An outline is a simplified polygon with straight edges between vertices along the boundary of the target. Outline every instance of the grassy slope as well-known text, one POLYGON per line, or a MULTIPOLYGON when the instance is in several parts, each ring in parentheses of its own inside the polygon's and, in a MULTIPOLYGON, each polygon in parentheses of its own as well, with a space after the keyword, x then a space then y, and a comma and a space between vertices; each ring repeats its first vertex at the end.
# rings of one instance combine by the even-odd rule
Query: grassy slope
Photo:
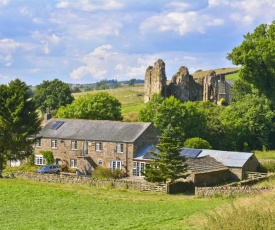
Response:
MULTIPOLYGON (((213 69, 216 73, 217 74, 221 74, 225 73, 224 74, 235 71, 239 70, 239 67, 234 67, 236 68, 223 68, 213 69)), ((207 76, 211 70, 204 70, 206 71, 202 71, 191 74, 194 78, 199 78, 205 76, 207 76)))
POLYGON ((193 224, 200 221, 192 218, 194 214, 202 215, 206 210, 210 210, 229 201, 220 198, 212 199, 196 199, 180 195, 175 196, 162 194, 148 193, 144 193, 136 191, 109 189, 102 189, 84 186, 65 184, 47 183, 23 180, 19 179, 0 179, 0 216, 5 218, 0 218, 0 223, 1 229, 75 229, 178 229, 198 229, 193 224))
MULTIPOLYGON (((121 102, 122 106, 122 113, 125 121, 129 120, 132 121, 136 120, 136 119, 141 108, 143 108, 144 104, 144 87, 145 86, 141 85, 140 86, 136 86, 132 87, 127 86, 115 89, 111 89, 105 90, 103 91, 106 91, 111 95, 118 99, 121 102)), ((94 90, 96 91, 83 92, 79 93, 75 93, 72 95, 76 98, 82 95, 84 95, 90 93, 96 93, 101 91, 99 90, 94 90)))

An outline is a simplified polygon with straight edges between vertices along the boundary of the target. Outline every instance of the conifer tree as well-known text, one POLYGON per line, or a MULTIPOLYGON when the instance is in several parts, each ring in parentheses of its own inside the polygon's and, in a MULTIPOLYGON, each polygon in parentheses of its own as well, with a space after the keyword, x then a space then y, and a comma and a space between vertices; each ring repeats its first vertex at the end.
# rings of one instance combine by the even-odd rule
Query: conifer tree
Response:
POLYGON ((166 183, 168 181, 173 182, 177 179, 186 177, 187 165, 183 162, 185 162, 185 157, 180 155, 181 144, 183 136, 177 134, 181 133, 170 125, 169 124, 160 137, 159 138, 159 143, 156 147, 160 152, 151 152, 152 156, 152 160, 149 166, 147 166, 144 173, 145 179, 150 182, 162 182, 166 183))
POLYGON ((40 121, 34 104, 30 98, 30 91, 28 86, 23 82, 18 79, 12 81, 7 85, 0 85, 0 170, 2 169, 3 163, 7 160, 21 160, 28 156, 32 153, 32 145, 34 140, 28 138, 29 135, 38 132, 40 124, 40 121))

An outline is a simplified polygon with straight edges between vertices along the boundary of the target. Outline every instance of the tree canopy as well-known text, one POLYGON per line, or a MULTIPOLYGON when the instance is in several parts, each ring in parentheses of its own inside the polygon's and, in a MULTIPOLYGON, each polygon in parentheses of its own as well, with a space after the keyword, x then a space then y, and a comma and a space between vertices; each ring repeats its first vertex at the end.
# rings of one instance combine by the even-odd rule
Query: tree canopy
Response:
POLYGON ((47 108, 51 110, 53 114, 58 108, 62 106, 66 106, 66 105, 71 103, 74 99, 71 93, 70 87, 65 83, 57 79, 52 80, 54 81, 50 81, 46 80, 41 83, 43 84, 37 85, 33 99, 34 102, 37 107, 42 113, 42 114, 45 113, 47 108))
POLYGON ((242 66, 239 72, 240 78, 245 81, 251 84, 258 89, 260 93, 264 94, 267 98, 275 103, 275 20, 270 25, 262 24, 255 28, 254 33, 247 33, 244 37, 242 44, 234 48, 231 53, 228 54, 227 58, 232 61, 233 64, 242 66))
POLYGON ((32 148, 33 140, 26 138, 30 135, 35 133, 39 131, 40 121, 36 109, 33 102, 30 98, 30 91, 27 85, 23 82, 18 79, 12 81, 7 85, 0 85, 0 169, 2 168, 3 164, 6 160, 10 160, 23 159, 28 156, 32 153, 32 148))
POLYGON ((88 94, 80 97, 73 101, 73 103, 66 106, 62 106, 57 112, 56 117, 63 118, 87 119, 100 120, 122 120, 121 109, 121 104, 118 99, 110 95, 106 92, 98 92, 100 93, 88 94))
POLYGON ((184 147, 188 148, 205 149, 210 149, 213 147, 208 143, 209 142, 201 138, 195 137, 194 138, 190 138, 185 141, 184 146, 184 147))
POLYGON ((147 103, 145 107, 141 110, 138 118, 140 121, 149 122, 147 121, 153 122, 156 127, 161 131, 165 130, 169 124, 174 128, 179 132, 177 135, 182 137, 182 147, 186 138, 196 137, 200 135, 205 128, 206 124, 207 118, 203 110, 202 110, 193 102, 187 102, 183 103, 179 100, 172 96, 168 98, 164 99, 159 95, 154 95, 151 101, 147 103))
POLYGON ((156 146, 159 151, 159 153, 152 152, 152 160, 145 170, 144 175, 146 180, 150 182, 165 182, 169 181, 173 182, 177 179, 186 177, 187 165, 183 162, 185 162, 185 157, 180 155, 181 143, 181 138, 177 136, 178 131, 170 125, 168 125, 159 138, 159 144, 156 146))

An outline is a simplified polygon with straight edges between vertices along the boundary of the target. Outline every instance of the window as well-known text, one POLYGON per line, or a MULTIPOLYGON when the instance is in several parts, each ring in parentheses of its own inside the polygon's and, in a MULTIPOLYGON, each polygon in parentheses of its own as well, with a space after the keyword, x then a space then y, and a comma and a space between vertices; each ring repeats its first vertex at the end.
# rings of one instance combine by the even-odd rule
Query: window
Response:
POLYGON ((35 140, 35 147, 41 147, 41 139, 39 138, 35 140))
POLYGON ((77 166, 77 160, 75 159, 70 159, 70 167, 72 168, 76 168, 77 166))
POLYGON ((73 150, 77 150, 77 141, 71 141, 71 149, 73 150))
POLYGON ((123 144, 117 144, 116 149, 117 153, 123 153, 123 144))
POLYGON ((98 166, 101 166, 101 168, 103 163, 102 160, 99 160, 98 162, 98 166))
POLYGON ((42 157, 44 156, 40 155, 35 155, 35 165, 45 165, 46 163, 46 159, 42 157))
POLYGON ((51 142, 51 148, 57 148, 57 140, 56 139, 52 139, 51 142))
POLYGON ((121 170, 122 162, 120 161, 114 161, 116 160, 112 161, 111 160, 110 167, 112 170, 119 169, 121 170))
POLYGON ((145 163, 143 162, 138 162, 134 161, 133 164, 133 176, 143 176, 142 173, 143 171, 144 173, 145 167, 145 163))
POLYGON ((96 151, 102 151, 102 143, 100 142, 96 142, 96 146, 95 144, 96 148, 96 151))

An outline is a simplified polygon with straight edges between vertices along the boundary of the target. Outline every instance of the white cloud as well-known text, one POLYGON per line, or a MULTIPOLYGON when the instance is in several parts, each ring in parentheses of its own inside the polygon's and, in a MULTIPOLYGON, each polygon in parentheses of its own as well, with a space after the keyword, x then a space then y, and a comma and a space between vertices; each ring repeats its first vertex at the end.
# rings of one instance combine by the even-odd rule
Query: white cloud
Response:
POLYGON ((60 9, 66 9, 71 8, 80 10, 84 11, 88 11, 107 10, 118 10, 122 8, 123 8, 124 5, 120 2, 115 0, 103 0, 91 2, 86 0, 80 0, 76 2, 72 1, 65 1, 63 0, 56 4, 56 7, 60 9))
POLYGON ((21 44, 17 42, 12 39, 4 38, 6 39, 0 39, 0 52, 9 53, 15 51, 15 49, 19 47, 20 45, 21 44))
POLYGON ((24 16, 32 17, 31 16, 33 15, 30 9, 26 7, 22 7, 20 10, 20 13, 24 16))
POLYGON ((165 32, 169 31, 173 31, 181 35, 184 35, 191 32, 195 32, 204 33, 207 27, 219 26, 224 23, 223 19, 213 17, 206 14, 201 14, 197 12, 189 12, 185 13, 177 12, 166 13, 148 18, 141 23, 140 28, 142 32, 150 33, 152 31, 165 32))
POLYGON ((7 5, 9 2, 9 0, 0 0, 0 5, 7 5))

